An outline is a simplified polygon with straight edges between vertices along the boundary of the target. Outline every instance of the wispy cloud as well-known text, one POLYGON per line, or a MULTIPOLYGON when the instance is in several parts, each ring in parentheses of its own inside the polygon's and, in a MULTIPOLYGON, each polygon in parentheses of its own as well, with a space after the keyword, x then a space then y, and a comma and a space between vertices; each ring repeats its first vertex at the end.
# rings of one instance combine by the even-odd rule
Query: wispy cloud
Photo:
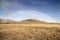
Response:
POLYGON ((45 0, 28 0, 31 4, 39 6, 49 6, 49 3, 45 0))
POLYGON ((23 10, 24 8, 24 6, 23 5, 18 3, 17 1, 12 2, 5 0, 1 0, 3 1, 0 1, 1 2, 0 6, 2 6, 0 8, 2 9, 4 13, 3 14, 7 16, 12 14, 16 11, 19 10, 23 10))

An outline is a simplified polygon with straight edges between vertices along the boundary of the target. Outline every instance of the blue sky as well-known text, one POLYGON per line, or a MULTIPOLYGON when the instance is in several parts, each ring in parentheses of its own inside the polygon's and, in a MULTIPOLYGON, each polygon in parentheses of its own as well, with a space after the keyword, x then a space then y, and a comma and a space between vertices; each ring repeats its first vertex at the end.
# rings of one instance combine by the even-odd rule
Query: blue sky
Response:
POLYGON ((11 19, 14 20, 19 20, 23 19, 30 18, 40 19, 41 17, 41 20, 51 22, 56 22, 60 23, 60 0, 0 0, 0 18, 7 18, 7 17, 11 19), (34 16, 31 14, 34 13, 34 16), (25 13, 25 14, 21 14, 23 13, 25 13), (28 12, 28 10, 29 10, 29 11, 28 12), (22 10, 22 13, 21 12, 22 10), (33 12, 32 13, 32 11, 33 11, 33 12), (18 14, 18 12, 19 12, 19 13, 18 14), (43 14, 43 15, 42 16, 42 14, 43 14), (37 15, 37 16, 36 17, 36 15, 37 15), (11 17, 12 18, 10 18, 10 17, 11 17), (44 17, 44 18, 43 19, 43 17, 44 17))

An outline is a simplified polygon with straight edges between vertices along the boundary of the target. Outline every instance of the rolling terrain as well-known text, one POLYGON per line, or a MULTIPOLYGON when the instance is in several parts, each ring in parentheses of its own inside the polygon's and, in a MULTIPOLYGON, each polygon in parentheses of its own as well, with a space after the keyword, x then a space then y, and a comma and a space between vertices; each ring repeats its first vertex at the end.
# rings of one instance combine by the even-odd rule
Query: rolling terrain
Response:
POLYGON ((0 40, 60 40, 60 24, 53 23, 49 23, 37 20, 31 19, 23 20, 18 22, 10 20, 9 21, 9 22, 5 21, 2 23, 3 18, 0 22, 0 40))

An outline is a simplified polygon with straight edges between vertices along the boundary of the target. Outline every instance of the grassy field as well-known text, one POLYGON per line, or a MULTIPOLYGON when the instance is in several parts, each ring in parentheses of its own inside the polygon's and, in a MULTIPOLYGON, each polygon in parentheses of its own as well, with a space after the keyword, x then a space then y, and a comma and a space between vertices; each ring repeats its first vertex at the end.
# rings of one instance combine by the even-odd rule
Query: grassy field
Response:
POLYGON ((0 24, 0 40, 60 40, 60 25, 58 24, 0 24))

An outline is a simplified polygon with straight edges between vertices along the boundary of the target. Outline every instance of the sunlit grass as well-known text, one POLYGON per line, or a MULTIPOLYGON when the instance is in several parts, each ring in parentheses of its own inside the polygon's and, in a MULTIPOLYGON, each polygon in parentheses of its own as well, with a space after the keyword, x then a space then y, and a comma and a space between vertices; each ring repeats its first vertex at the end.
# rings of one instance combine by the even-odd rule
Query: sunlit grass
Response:
POLYGON ((0 24, 0 40, 60 40, 60 25, 58 24, 0 24))

